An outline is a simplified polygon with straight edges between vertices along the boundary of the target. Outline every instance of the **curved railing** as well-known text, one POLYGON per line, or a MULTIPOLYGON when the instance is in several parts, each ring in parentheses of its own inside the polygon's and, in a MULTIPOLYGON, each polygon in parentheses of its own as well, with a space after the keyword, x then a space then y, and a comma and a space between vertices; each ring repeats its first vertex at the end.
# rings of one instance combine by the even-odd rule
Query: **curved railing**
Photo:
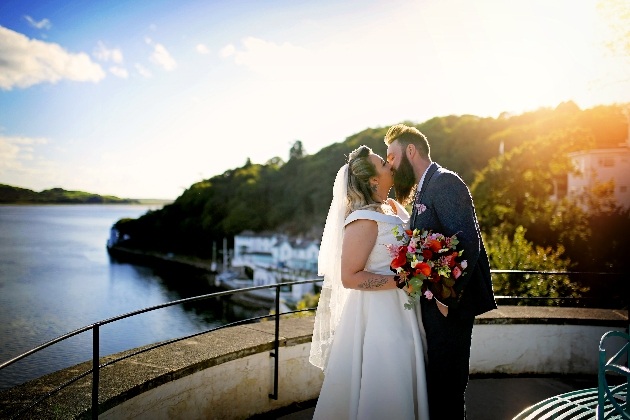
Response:
POLYGON ((221 329, 237 325, 254 322, 266 318, 275 318, 275 333, 273 358, 275 358, 274 377, 274 393, 270 394, 270 398, 277 399, 278 362, 277 358, 279 343, 279 327, 280 315, 284 315, 301 312, 312 311, 316 308, 280 312, 280 288, 284 286, 300 284, 323 282, 323 279, 315 279, 268 285, 249 287, 240 289, 218 292, 172 301, 120 315, 83 327, 49 341, 1 364, 0 369, 1 370, 43 349, 82 333, 92 330, 93 342, 92 368, 70 379, 37 399, 14 415, 14 418, 19 418, 38 404, 87 375, 92 374, 92 392, 91 411, 93 420, 98 418, 98 400, 99 370, 113 364, 139 354, 170 344, 221 329), (99 365, 99 349, 100 327, 127 318, 160 309, 181 304, 195 302, 228 295, 250 292, 254 290, 275 288, 275 313, 232 322, 201 332, 165 341, 151 345, 99 365))
MULTIPOLYGON (((88 325, 58 337, 0 364, 1 370, 23 359, 48 347, 82 333, 92 330, 93 341, 92 368, 74 377, 41 396, 15 414, 13 418, 19 418, 41 402, 88 375, 92 374, 91 414, 94 419, 98 418, 99 376, 100 369, 139 354, 167 345, 221 329, 241 324, 250 323, 267 318, 274 318, 275 324, 274 350, 272 356, 275 360, 273 393, 268 396, 273 399, 277 399, 278 387, 278 365, 279 331, 280 316, 301 312, 313 311, 317 308, 309 308, 298 310, 280 312, 280 288, 288 286, 311 283, 321 283, 322 279, 306 280, 243 288, 212 293, 173 301, 138 310, 117 316, 88 325), (99 344, 100 338, 100 327, 127 318, 172 306, 241 293, 245 293, 262 289, 275 289, 275 313, 249 318, 229 323, 201 332, 153 344, 100 364, 99 344)), ((607 274, 612 273, 581 273, 561 271, 492 270, 490 270, 494 274, 512 274, 523 275, 534 274, 538 275, 607 274)), ((497 303, 533 300, 545 300, 549 302, 561 300, 578 300, 583 298, 518 297, 512 296, 496 296, 497 303)))

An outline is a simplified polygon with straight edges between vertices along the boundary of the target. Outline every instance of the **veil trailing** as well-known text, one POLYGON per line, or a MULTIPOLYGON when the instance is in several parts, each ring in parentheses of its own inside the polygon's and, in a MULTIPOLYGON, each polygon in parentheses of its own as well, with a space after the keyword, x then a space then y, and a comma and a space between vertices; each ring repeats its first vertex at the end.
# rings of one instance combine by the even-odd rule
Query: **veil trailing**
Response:
POLYGON ((309 360, 311 364, 325 370, 336 327, 337 327, 349 290, 344 288, 341 279, 341 252, 346 214, 349 204, 347 196, 348 172, 348 164, 340 168, 335 179, 333 189, 333 198, 329 210, 325 225, 318 258, 318 274, 324 278, 316 314, 309 360))

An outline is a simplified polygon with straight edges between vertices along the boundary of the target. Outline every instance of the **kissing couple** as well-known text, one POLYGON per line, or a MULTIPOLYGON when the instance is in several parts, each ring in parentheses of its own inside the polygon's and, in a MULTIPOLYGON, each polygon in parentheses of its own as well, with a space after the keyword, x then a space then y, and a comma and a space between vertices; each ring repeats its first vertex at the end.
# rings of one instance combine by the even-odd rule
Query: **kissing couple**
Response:
POLYGON ((324 380, 313 419, 466 419, 465 395, 469 374, 469 363, 474 317, 496 307, 487 257, 469 188, 458 175, 431 160, 429 141, 417 128, 401 123, 389 128, 384 138, 387 149, 385 160, 366 146, 360 146, 349 154, 347 163, 339 169, 333 185, 333 194, 322 238, 317 269, 324 278, 316 315, 309 361, 324 371, 324 380), (423 298, 410 310, 404 308, 410 290, 392 271, 388 245, 401 243, 394 233, 396 227, 404 229, 425 229, 451 236, 456 234, 461 248, 466 251, 467 269, 453 286, 456 293, 446 298, 423 298), (393 186, 396 199, 388 198, 393 186))

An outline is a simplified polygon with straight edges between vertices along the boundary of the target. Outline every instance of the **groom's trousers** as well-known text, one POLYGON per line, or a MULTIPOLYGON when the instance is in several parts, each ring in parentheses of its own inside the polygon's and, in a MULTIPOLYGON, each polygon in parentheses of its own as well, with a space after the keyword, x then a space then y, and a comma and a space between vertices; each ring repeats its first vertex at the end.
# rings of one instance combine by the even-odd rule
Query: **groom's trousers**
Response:
POLYGON ((426 371, 430 416, 431 420, 460 420, 466 418, 465 395, 469 374, 469 362, 474 316, 445 317, 440 313, 435 300, 421 299, 422 318, 427 338, 428 365, 426 371))

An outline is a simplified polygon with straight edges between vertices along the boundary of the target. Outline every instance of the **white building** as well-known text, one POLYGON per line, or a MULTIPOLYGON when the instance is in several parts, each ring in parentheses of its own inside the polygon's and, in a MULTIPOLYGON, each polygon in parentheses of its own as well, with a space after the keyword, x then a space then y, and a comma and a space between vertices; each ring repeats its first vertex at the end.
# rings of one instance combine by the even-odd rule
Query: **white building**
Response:
MULTIPOLYGON (((255 233, 248 230, 234 237, 234 255, 232 261, 232 267, 250 267, 253 271, 253 286, 258 286, 318 278, 317 273, 317 263, 319 251, 319 242, 315 241, 296 238, 289 238, 284 235, 269 233, 255 233)), ((284 299, 298 301, 307 293, 315 293, 315 284, 300 284, 283 287, 281 291, 284 299)))
POLYGON ((620 144, 617 148, 595 149, 574 152, 569 154, 578 173, 569 173, 567 183, 567 192, 570 197, 579 197, 581 193, 591 190, 596 185, 612 181, 614 185, 614 198, 617 204, 626 208, 630 208, 630 117, 628 135, 625 143, 620 144))

